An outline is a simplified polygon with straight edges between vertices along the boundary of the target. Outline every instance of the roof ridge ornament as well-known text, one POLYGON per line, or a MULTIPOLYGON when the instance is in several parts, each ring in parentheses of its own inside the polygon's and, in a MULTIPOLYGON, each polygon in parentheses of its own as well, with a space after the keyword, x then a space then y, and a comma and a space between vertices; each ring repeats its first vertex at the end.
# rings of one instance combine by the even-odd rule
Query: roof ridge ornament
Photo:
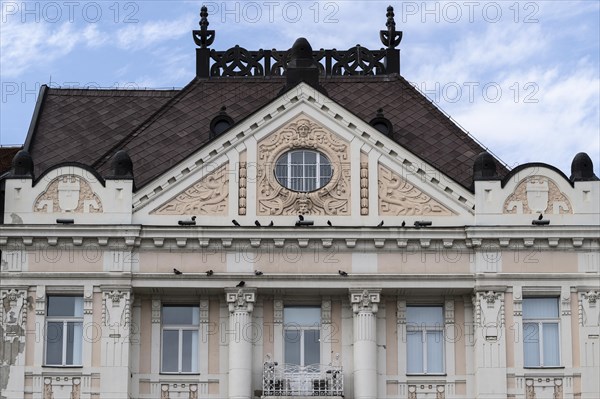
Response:
POLYGON ((395 28, 396 26, 394 18, 394 9, 391 5, 387 7, 387 12, 386 14, 387 20, 386 24, 387 30, 380 30, 380 39, 383 45, 390 49, 395 49, 400 43, 402 39, 403 32, 401 31, 397 32, 395 28))
POLYGON ((282 91, 283 92, 288 90, 303 82, 326 94, 325 90, 319 83, 320 70, 314 58, 312 47, 306 38, 300 36, 294 43, 288 52, 288 61, 286 65, 286 84, 282 91))
POLYGON ((215 30, 208 30, 209 23, 208 20, 208 14, 207 7, 203 5, 201 8, 199 26, 200 24, 200 30, 194 30, 192 31, 194 42, 199 48, 196 49, 196 77, 209 77, 210 55, 211 51, 208 47, 214 42, 215 36, 215 30))
MULTIPOLYGON (((304 76, 301 80, 310 84, 318 81, 319 77, 355 75, 388 75, 400 73, 400 50, 396 48, 402 39, 402 32, 396 31, 394 18, 393 7, 389 6, 387 10, 387 30, 380 31, 381 40, 387 48, 373 50, 357 45, 345 51, 339 51, 335 49, 322 49, 314 52, 306 40, 301 37, 308 52, 302 50, 302 54, 298 53, 301 49, 298 42, 288 51, 268 50, 249 51, 238 45, 225 51, 218 51, 209 48, 215 38, 215 30, 208 30, 208 15, 207 6, 201 8, 200 30, 193 30, 193 37, 196 44, 196 77, 200 79, 208 79, 214 77, 271 76, 289 75, 289 72, 295 70, 295 74, 304 76), (318 74, 314 76, 313 69, 318 74)), ((291 80, 298 81, 297 76, 291 80)), ((321 92, 323 87, 318 87, 321 92)))
POLYGON ((394 17, 393 6, 388 6, 386 15, 387 19, 386 26, 388 30, 380 30, 380 39, 384 46, 386 46, 385 68, 387 74, 396 73, 400 74, 400 51, 396 48, 400 43, 402 39, 403 33, 402 31, 396 31, 396 26, 394 17))
POLYGON ((202 6, 200 14, 200 23, 199 21, 200 30, 193 30, 193 37, 195 42, 199 47, 204 49, 210 46, 214 42, 215 36, 215 30, 208 30, 209 23, 208 20, 208 12, 206 6, 202 6))

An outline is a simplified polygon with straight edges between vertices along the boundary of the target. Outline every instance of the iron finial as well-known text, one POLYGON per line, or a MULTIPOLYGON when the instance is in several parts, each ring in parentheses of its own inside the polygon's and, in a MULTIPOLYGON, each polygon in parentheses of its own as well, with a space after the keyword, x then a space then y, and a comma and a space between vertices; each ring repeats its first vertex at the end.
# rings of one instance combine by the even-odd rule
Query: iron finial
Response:
POLYGON ((202 30, 206 30, 209 24, 207 17, 208 17, 208 14, 207 7, 202 5, 200 15, 201 18, 199 24, 202 30))
POLYGON ((396 26, 394 18, 393 8, 390 4, 387 9, 387 13, 386 14, 387 20, 386 24, 387 30, 380 30, 380 37, 381 41, 388 49, 392 49, 398 46, 402 38, 402 31, 396 31, 395 26, 396 26))
POLYGON ((208 20, 208 12, 206 6, 202 6, 200 14, 200 23, 199 21, 200 30, 193 30, 193 37, 196 44, 197 45, 202 48, 206 48, 212 44, 214 40, 215 36, 215 30, 208 30, 209 23, 208 20))

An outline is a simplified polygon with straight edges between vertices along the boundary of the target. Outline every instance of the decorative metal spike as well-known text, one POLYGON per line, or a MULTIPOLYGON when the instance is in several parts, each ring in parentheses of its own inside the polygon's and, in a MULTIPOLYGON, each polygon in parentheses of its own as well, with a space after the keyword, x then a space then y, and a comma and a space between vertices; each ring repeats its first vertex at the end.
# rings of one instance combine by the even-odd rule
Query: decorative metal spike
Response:
POLYGON ((201 7, 199 26, 200 24, 200 30, 193 30, 193 36, 194 40, 197 45, 202 48, 206 48, 212 44, 214 40, 215 36, 215 30, 208 30, 209 23, 208 20, 208 13, 206 5, 201 7))
POLYGON ((402 38, 402 32, 397 32, 395 28, 396 24, 395 24, 393 8, 392 6, 388 6, 386 15, 387 19, 386 26, 388 30, 380 30, 380 39, 383 44, 389 49, 393 49, 398 46, 402 38))
POLYGON ((202 5, 200 15, 201 18, 199 24, 202 30, 206 30, 209 24, 207 17, 208 17, 208 14, 207 7, 202 5))
POLYGON ((386 27, 391 28, 389 27, 395 28, 395 22, 394 17, 395 15, 393 11, 394 10, 392 6, 388 6, 386 16, 387 18, 386 27))

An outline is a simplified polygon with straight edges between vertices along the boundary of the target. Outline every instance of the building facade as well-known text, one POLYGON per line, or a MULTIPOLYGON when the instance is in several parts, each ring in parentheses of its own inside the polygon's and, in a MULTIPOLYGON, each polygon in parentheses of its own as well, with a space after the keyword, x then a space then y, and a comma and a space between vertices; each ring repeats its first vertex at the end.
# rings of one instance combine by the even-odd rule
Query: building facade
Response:
POLYGON ((302 38, 288 51, 210 50, 216 33, 209 30, 205 9, 197 32, 197 76, 184 89, 168 91, 42 89, 27 141, 3 177, 4 222, 0 231, 2 323, 0 395, 4 399, 160 399, 312 397, 367 399, 598 398, 600 394, 600 184, 585 153, 575 155, 570 177, 548 164, 532 163, 509 170, 398 75, 401 32, 396 31, 391 8, 385 29, 380 33, 384 49, 315 50, 302 38))

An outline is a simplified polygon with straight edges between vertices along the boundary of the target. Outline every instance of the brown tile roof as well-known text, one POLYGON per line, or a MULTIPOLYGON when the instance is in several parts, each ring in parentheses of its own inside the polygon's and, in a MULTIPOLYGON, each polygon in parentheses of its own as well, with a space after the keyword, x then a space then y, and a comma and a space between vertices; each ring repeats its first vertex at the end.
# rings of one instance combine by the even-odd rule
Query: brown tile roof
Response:
POLYGON ((36 176, 48 168, 59 163, 69 161, 92 165, 98 157, 117 143, 156 111, 178 92, 177 90, 108 90, 86 89, 61 89, 49 88, 43 101, 42 108, 28 149, 34 161, 36 176))
MULTIPOLYGON (((34 134, 30 150, 36 166, 36 174, 51 166, 64 161, 76 161, 96 167, 104 176, 108 173, 112 154, 118 149, 125 148, 133 160, 136 186, 141 187, 209 142, 209 127, 211 119, 225 106, 229 115, 238 123, 277 97, 285 82, 282 77, 232 78, 195 79, 180 91, 78 90, 49 89, 34 134)), ((392 122, 394 130, 393 139, 405 148, 426 161, 468 189, 472 181, 472 167, 475 156, 484 150, 477 142, 463 131, 404 79, 397 75, 381 76, 336 76, 320 80, 331 99, 367 122, 374 118, 378 108, 383 108, 385 116, 392 122)), ((500 165, 499 174, 503 177, 508 171, 500 165)))
POLYGON ((14 156, 22 147, 0 147, 0 176, 6 172, 11 169, 12 160, 14 156))

